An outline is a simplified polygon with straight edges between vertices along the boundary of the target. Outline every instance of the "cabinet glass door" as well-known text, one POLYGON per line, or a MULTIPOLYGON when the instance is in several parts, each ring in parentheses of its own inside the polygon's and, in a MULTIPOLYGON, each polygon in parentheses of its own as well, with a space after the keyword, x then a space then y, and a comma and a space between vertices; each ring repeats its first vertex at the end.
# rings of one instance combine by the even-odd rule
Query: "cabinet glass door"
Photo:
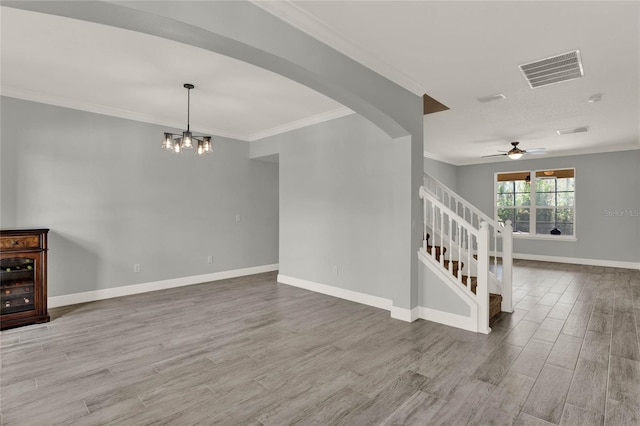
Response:
POLYGON ((28 311, 31 311, 35 309, 34 301, 35 297, 36 267, 35 260, 27 257, 0 258, 0 313, 5 314, 28 311))

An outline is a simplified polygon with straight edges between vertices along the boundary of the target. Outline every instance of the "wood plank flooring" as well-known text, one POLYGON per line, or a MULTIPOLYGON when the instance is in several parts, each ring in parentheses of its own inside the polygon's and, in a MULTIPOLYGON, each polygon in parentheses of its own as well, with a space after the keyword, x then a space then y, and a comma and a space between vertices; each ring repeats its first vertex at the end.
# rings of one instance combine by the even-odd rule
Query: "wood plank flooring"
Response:
POLYGON ((158 424, 183 425, 203 424, 238 425, 426 425, 512 425, 640 425, 640 347, 637 340, 640 322, 640 271, 525 261, 517 261, 514 270, 514 314, 501 314, 494 321, 491 335, 480 335, 420 320, 411 324, 391 319, 388 312, 276 283, 275 272, 55 309, 51 309, 52 322, 5 331, 0 334, 0 408, 2 425, 135 425, 158 424))

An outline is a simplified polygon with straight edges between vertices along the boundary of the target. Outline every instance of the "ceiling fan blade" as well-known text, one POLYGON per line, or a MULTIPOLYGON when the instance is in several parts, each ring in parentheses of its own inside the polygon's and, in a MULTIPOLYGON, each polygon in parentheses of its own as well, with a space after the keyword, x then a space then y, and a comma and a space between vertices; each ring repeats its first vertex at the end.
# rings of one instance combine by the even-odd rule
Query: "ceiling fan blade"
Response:
POLYGON ((528 149, 526 152, 527 155, 546 155, 549 154, 545 151, 534 151, 530 152, 528 149))
POLYGON ((527 153, 538 152, 544 151, 547 149, 543 148, 534 148, 530 149, 527 149, 526 151, 527 153))
POLYGON ((480 158, 487 158, 492 157, 505 156, 508 154, 504 153, 503 154, 499 154, 483 156, 480 158))

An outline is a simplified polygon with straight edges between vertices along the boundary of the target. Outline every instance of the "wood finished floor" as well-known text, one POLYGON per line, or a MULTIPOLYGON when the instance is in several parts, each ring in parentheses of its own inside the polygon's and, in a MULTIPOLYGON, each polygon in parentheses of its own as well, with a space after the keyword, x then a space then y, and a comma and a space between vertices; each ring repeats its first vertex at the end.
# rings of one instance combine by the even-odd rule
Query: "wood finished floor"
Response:
POLYGON ((388 312, 276 283, 275 272, 50 310, 52 322, 1 332, 1 408, 3 425, 111 424, 334 425, 470 424, 571 425, 640 425, 640 350, 637 339, 640 326, 640 271, 520 261, 515 264, 514 314, 497 317, 490 335, 480 335, 420 320, 411 324, 391 319, 388 312))

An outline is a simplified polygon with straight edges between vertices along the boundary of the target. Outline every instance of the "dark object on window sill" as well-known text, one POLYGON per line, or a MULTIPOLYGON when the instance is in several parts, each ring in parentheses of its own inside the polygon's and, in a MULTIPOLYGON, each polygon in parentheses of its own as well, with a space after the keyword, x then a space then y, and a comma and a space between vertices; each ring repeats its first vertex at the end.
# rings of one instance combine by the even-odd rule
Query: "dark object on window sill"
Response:
POLYGON ((557 228, 555 228, 550 231, 551 236, 552 235, 561 235, 561 231, 557 228))

